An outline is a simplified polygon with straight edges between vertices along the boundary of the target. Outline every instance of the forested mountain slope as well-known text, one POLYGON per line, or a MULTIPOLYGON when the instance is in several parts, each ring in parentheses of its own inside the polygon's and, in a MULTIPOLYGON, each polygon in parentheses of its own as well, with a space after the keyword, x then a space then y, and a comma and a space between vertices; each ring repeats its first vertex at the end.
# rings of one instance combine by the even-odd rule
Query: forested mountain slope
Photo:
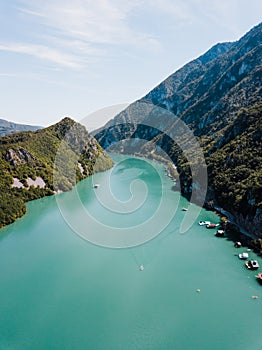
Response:
POLYGON ((69 190, 79 181, 95 172, 108 169, 113 166, 113 161, 103 150, 96 140, 86 131, 85 127, 75 122, 71 118, 66 118, 58 123, 47 128, 39 130, 35 132, 30 131, 22 132, 11 135, 0 137, 0 227, 9 224, 26 212, 25 202, 53 194, 56 192, 69 190))
MULTIPOLYGON (((185 123, 201 146, 208 168, 208 190, 206 201, 222 207, 231 213, 239 224, 250 232, 258 236, 262 234, 261 181, 261 115, 262 93, 261 89, 262 73, 262 25, 261 23, 237 41, 232 43, 217 44, 202 56, 187 64, 169 77, 140 100, 135 102, 108 123, 95 136, 102 146, 106 148, 118 144, 120 140, 144 139, 150 142, 150 146, 144 147, 140 153, 153 155, 155 151, 154 143, 166 152, 177 166, 180 176, 181 192, 189 197, 192 191, 192 185, 201 192, 201 184, 192 184, 192 175, 190 171, 190 164, 182 153, 181 147, 167 139, 166 135, 176 131, 178 118, 185 123), (152 114, 152 106, 167 112, 169 117, 169 121, 164 133, 161 123, 164 113, 159 111, 152 114), (156 113, 158 113, 158 122, 156 123, 156 113)), ((127 141, 122 143, 119 149, 122 152, 132 153, 132 142, 127 141)))

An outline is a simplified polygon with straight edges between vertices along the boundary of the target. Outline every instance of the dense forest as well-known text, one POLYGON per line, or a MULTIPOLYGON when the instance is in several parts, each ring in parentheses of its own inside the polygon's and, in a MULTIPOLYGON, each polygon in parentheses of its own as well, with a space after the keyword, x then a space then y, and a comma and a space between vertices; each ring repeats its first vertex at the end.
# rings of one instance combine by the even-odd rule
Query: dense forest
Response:
MULTIPOLYGON (((234 215, 236 223, 260 237, 261 231, 262 201, 262 144, 261 140, 262 130, 261 116, 262 112, 262 103, 258 103, 251 107, 241 109, 233 121, 230 122, 227 126, 215 133, 209 136, 203 136, 198 139, 202 147, 207 166, 208 180, 208 192, 206 204, 208 208, 222 208, 234 215)), ((175 147, 174 153, 179 153, 176 159, 181 179, 189 183, 189 189, 192 185, 192 181, 190 169, 191 165, 182 154, 182 152, 175 147)), ((186 190, 183 194, 187 195, 186 190)))
POLYGON ((242 212, 245 217, 249 213, 255 215, 256 209, 262 209, 262 145, 261 141, 262 129, 261 117, 262 111, 262 104, 260 103, 250 108, 246 108, 241 110, 233 123, 219 132, 225 135, 221 140, 219 149, 217 149, 216 142, 217 136, 216 134, 209 138, 202 138, 203 147, 207 156, 208 171, 210 184, 212 184, 217 199, 221 206, 227 210, 233 210, 237 212, 242 212))

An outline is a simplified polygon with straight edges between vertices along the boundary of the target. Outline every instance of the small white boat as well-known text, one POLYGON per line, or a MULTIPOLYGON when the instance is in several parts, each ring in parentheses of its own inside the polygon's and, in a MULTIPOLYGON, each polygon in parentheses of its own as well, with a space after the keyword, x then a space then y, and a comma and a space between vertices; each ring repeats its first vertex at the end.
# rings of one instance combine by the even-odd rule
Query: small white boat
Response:
POLYGON ((200 226, 209 225, 212 223, 209 221, 199 221, 199 223, 198 223, 200 226))
POLYGON ((184 207, 183 206, 182 211, 187 211, 188 209, 184 207))
POLYGON ((100 184, 96 184, 92 187, 97 188, 101 187, 100 186, 100 184))
POLYGON ((248 259, 249 256, 248 253, 244 252, 242 254, 241 252, 238 256, 240 257, 238 258, 244 260, 248 259))
POLYGON ((142 265, 140 265, 139 268, 140 271, 143 271, 144 270, 144 266, 142 265))
POLYGON ((218 237, 224 237, 225 231, 223 230, 217 230, 216 234, 214 234, 218 237))

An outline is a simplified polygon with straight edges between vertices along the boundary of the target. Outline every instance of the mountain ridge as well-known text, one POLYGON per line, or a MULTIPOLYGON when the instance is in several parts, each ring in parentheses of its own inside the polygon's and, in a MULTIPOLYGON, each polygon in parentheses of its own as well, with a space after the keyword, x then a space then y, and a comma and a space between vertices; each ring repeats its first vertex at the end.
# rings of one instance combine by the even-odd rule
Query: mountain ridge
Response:
POLYGON ((42 126, 38 126, 23 124, 21 124, 13 122, 3 119, 0 118, 0 136, 3 136, 16 133, 22 131, 35 131, 43 128, 42 126))
POLYGON ((253 188, 251 179, 260 182, 261 167, 262 161, 254 148, 261 150, 261 142, 257 142, 255 128, 260 128, 261 118, 262 92, 261 88, 262 74, 262 24, 261 22, 236 42, 218 44, 214 46, 198 58, 188 63, 170 76, 139 100, 135 102, 109 122, 95 136, 103 147, 117 147, 118 142, 122 142, 119 152, 138 152, 130 140, 141 139, 147 140, 147 146, 141 149, 140 154, 153 156, 156 152, 156 145, 165 151, 177 166, 180 175, 181 191, 183 195, 190 197, 193 188, 198 188, 201 193, 201 184, 192 183, 192 176, 189 163, 183 155, 180 148, 165 137, 161 131, 161 114, 166 110, 169 116, 169 125, 166 130, 168 135, 177 129, 177 117, 184 122, 201 145, 207 164, 209 183, 206 204, 212 202, 221 207, 228 207, 227 202, 234 201, 232 206, 228 208, 234 214, 236 221, 241 222, 242 227, 257 236, 261 235, 262 227, 261 203, 258 198, 259 191, 258 187, 253 188), (233 147, 235 154, 242 140, 247 146, 242 152, 243 159, 249 159, 254 154, 256 166, 252 169, 252 164, 247 162, 246 166, 242 164, 240 159, 227 163, 226 169, 221 166, 221 174, 219 174, 219 164, 214 161, 218 159, 225 161, 231 154, 233 147), (248 134, 241 132, 241 119, 245 113, 251 124, 248 130, 248 134), (230 180, 235 185, 237 196, 231 196, 232 190, 230 180), (157 124, 152 114, 154 107, 159 116, 157 124), (148 126, 153 119, 156 126, 155 130, 148 126), (210 169, 215 162, 218 172, 210 169), (242 165, 250 179, 244 177, 242 165), (223 199, 219 194, 222 185, 223 199), (230 173, 235 173, 235 179, 231 177, 230 173), (247 197, 252 193, 252 198, 247 197))

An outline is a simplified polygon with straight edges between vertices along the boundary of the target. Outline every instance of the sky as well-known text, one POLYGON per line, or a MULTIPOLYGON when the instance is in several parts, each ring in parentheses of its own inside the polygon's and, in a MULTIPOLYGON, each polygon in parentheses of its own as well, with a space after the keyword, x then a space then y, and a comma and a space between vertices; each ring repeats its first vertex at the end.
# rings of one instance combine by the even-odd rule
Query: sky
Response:
POLYGON ((55 123, 67 115, 78 121, 90 115, 96 115, 97 111, 115 105, 122 106, 132 102, 143 96, 167 77, 188 62, 202 54, 218 42, 235 41, 261 21, 262 7, 262 0, 102 0, 0 0, 0 89, 1 95, 0 118, 20 123, 46 126, 55 123))

